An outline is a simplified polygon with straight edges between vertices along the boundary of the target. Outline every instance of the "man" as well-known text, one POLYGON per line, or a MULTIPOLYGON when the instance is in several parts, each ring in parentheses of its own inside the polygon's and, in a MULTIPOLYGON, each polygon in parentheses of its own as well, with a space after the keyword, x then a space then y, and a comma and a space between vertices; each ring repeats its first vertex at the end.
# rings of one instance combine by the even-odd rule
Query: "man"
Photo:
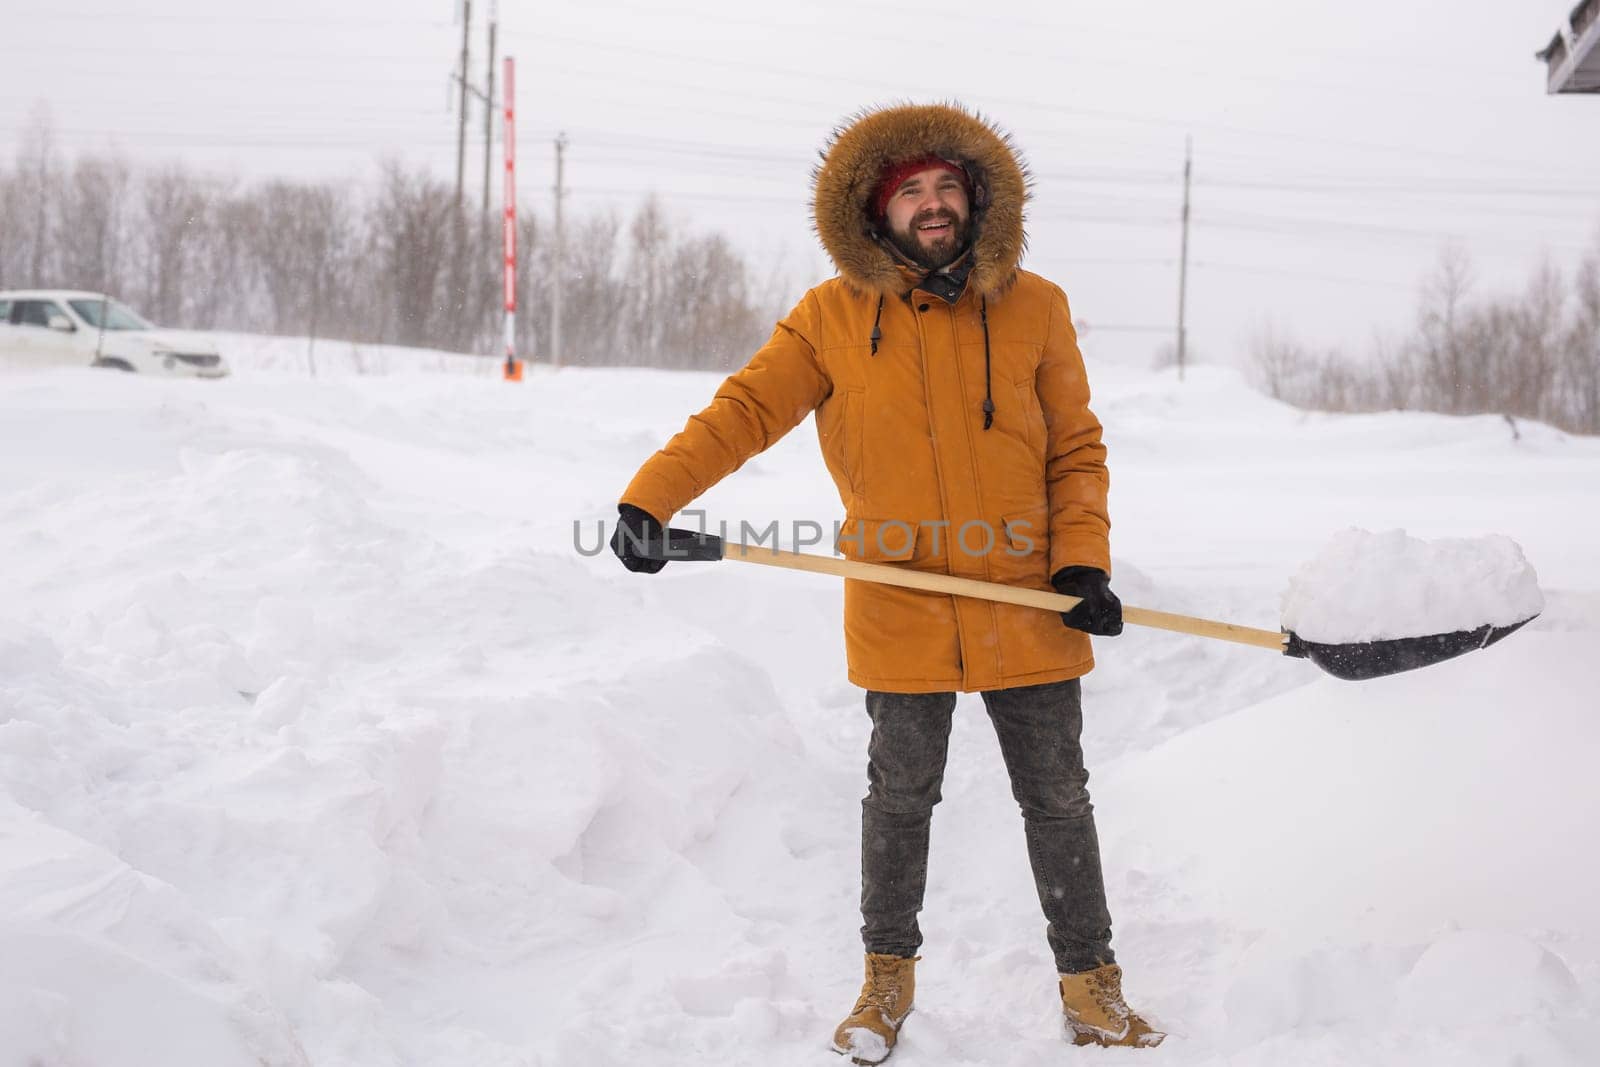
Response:
POLYGON ((814 412, 822 451, 846 510, 838 548, 850 558, 1068 593, 1082 602, 1066 614, 854 581, 846 582, 844 624, 850 680, 864 688, 872 726, 862 832, 862 907, 866 976, 860 998, 834 1035, 834 1049, 864 1064, 886 1059, 912 1006, 932 807, 939 799, 955 692, 979 691, 992 719, 1025 825, 1027 847, 1056 962, 1066 1027, 1075 1044, 1151 1046, 1165 1037, 1125 1005, 1112 949, 1097 840, 1080 747, 1079 678, 1093 667, 1089 636, 1121 631, 1121 604, 1110 589, 1105 452, 1064 294, 1053 284, 1020 268, 1027 175, 1004 133, 957 106, 901 106, 866 112, 837 133, 814 177, 814 224, 840 275, 810 290, 746 367, 725 381, 711 404, 645 463, 621 497, 613 548, 630 570, 655 572, 664 564, 646 549, 676 512, 814 412))

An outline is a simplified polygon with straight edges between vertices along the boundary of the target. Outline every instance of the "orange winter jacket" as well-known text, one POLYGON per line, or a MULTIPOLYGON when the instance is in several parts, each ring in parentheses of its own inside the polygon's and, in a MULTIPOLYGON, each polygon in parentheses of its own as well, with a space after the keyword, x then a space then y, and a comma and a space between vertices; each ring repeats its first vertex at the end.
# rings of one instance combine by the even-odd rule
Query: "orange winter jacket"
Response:
MULTIPOLYGON (((867 113, 837 136, 816 176, 816 225, 841 274, 808 292, 746 366, 723 383, 712 402, 643 466, 620 498, 668 523, 673 515, 814 412, 823 456, 847 513, 837 547, 848 558, 1043 589, 1056 569, 1079 564, 1109 571, 1106 456, 1066 298, 1057 286, 1020 268, 1026 177, 1004 136, 959 108, 910 106, 867 113), (872 230, 865 206, 884 163, 931 153, 963 162, 973 180, 976 235, 964 288, 944 293, 901 264, 872 230), (992 397, 993 423, 985 430, 984 398, 992 397)), ((844 625, 850 680, 861 687, 892 692, 974 691, 1044 683, 1081 676, 1093 667, 1089 638, 1047 611, 847 580, 844 625)))

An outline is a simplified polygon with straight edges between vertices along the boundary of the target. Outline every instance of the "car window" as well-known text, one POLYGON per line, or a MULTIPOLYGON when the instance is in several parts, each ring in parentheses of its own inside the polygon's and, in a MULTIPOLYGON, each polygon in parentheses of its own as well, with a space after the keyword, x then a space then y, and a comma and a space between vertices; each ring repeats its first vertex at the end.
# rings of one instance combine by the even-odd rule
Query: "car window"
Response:
POLYGON ((34 300, 18 300, 12 320, 19 325, 27 325, 48 326, 48 321, 45 309, 45 302, 34 300))
POLYGON ((119 302, 108 299, 69 300, 70 305, 91 328, 100 328, 104 317, 103 327, 107 330, 151 330, 153 325, 119 302))
POLYGON ((0 324, 9 323, 12 304, 11 299, 0 299, 0 324))
POLYGON ((50 318, 54 316, 66 317, 60 306, 51 301, 39 300, 17 300, 13 320, 16 324, 43 327, 48 327, 50 318))

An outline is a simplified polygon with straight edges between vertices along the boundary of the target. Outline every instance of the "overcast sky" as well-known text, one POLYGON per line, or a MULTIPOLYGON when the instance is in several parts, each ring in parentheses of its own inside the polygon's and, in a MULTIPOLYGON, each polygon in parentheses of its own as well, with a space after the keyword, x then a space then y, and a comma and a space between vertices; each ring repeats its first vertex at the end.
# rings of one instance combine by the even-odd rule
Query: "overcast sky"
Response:
MULTIPOLYGON (((1600 97, 1547 97, 1537 51, 1547 43, 1572 0, 1246 0, 1107 2, 926 3, 592 0, 500 5, 500 48, 517 56, 522 204, 547 214, 552 201, 552 137, 566 130, 570 210, 631 209, 652 190, 686 226, 720 230, 789 280, 791 295, 831 272, 808 227, 808 178, 815 151, 837 121, 869 103, 958 98, 1011 129, 1037 177, 1027 265, 1066 287, 1092 360, 1145 361, 1164 338, 1175 319, 1184 138, 1195 142, 1189 343, 1206 359, 1232 359, 1267 320, 1311 342, 1359 351, 1411 321, 1418 282, 1448 240, 1472 254, 1482 291, 1519 287, 1543 255, 1569 270, 1600 232, 1600 97)), ((8 29, 0 38, 0 157, 9 160, 41 105, 64 152, 116 150, 140 165, 174 158, 240 177, 321 176, 369 186, 383 156, 401 157, 454 179, 455 124, 448 81, 461 43, 450 0, 283 0, 271 5, 225 0, 2 0, 8 29)), ((473 109, 467 189, 482 195, 482 112, 473 109)), ((482 78, 487 0, 475 3, 472 75, 482 78)))

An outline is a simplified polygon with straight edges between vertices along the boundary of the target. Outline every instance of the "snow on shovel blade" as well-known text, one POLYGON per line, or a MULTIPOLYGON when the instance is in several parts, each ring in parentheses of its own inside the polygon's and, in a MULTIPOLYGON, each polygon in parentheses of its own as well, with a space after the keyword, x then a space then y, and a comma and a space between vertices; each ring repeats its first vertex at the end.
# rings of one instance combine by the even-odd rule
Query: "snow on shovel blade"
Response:
POLYGON ((1508 626, 1487 625, 1475 629, 1416 637, 1365 642, 1328 644, 1307 641, 1290 631, 1284 655, 1308 659, 1332 675, 1347 680, 1363 680, 1385 676, 1435 664, 1493 644, 1532 621, 1532 617, 1508 626))

